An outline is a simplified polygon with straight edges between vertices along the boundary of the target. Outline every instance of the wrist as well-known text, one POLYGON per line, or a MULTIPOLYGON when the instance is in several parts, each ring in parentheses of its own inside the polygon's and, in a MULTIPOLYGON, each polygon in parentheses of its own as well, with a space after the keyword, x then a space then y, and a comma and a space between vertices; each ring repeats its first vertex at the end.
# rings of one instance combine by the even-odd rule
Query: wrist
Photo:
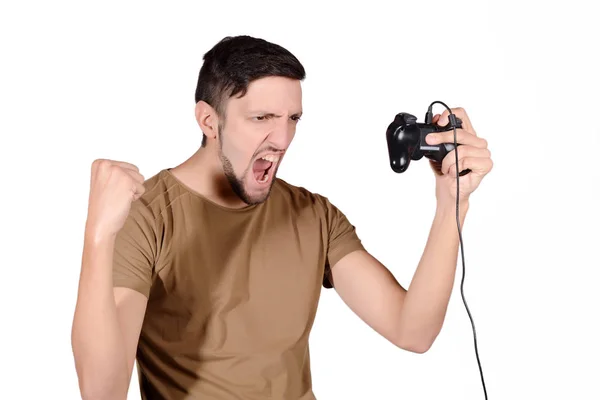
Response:
MULTIPOLYGON (((443 215, 449 215, 456 216, 456 199, 438 199, 437 203, 436 214, 443 215)), ((468 198, 464 199, 460 199, 458 204, 460 216, 463 217, 465 216, 469 208, 469 199, 468 198)))
POLYGON ((116 239, 116 234, 112 234, 107 232, 102 228, 88 222, 85 227, 84 240, 88 246, 97 247, 109 246, 113 244, 116 239))

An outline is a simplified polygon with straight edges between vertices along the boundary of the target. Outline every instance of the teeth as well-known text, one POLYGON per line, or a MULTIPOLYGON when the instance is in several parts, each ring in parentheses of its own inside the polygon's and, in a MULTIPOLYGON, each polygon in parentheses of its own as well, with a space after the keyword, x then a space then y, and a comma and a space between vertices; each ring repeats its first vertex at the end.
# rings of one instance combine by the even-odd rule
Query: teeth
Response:
POLYGON ((267 155, 263 157, 262 158, 262 159, 275 163, 279 160, 279 156, 273 155, 267 155))
POLYGON ((260 183, 264 183, 269 179, 269 175, 267 174, 265 174, 263 178, 258 181, 260 183))

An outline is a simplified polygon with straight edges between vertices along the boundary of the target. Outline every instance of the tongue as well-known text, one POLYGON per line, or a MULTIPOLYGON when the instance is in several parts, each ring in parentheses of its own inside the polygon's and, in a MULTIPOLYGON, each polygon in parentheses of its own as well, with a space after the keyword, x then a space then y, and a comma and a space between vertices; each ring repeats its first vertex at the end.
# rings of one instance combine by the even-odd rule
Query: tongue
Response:
POLYGON ((271 167, 272 163, 272 162, 263 159, 259 159, 255 161, 253 166, 253 170, 256 180, 260 180, 264 175, 266 170, 271 167))
POLYGON ((269 168, 272 164, 271 162, 263 159, 259 159, 254 162, 253 169, 255 173, 261 172, 262 173, 269 168))

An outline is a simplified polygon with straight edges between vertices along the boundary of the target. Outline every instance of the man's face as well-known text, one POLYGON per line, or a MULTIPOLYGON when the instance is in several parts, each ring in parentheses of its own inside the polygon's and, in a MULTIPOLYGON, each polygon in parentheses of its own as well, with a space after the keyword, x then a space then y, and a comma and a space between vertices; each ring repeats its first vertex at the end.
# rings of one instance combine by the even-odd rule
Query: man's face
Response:
POLYGON ((296 126, 302 111, 302 97, 300 81, 281 77, 267 77, 251 82, 246 93, 242 98, 233 97, 229 99, 226 108, 226 121, 219 130, 218 142, 220 159, 222 163, 224 172, 234 191, 244 202, 250 205, 260 203, 266 200, 271 190, 276 174, 285 152, 291 143, 296 131, 296 126))

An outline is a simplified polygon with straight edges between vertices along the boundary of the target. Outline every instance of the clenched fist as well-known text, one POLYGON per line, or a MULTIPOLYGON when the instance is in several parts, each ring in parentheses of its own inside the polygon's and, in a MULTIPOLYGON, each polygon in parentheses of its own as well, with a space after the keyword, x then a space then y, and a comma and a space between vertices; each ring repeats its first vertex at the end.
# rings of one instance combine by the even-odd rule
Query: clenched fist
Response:
POLYGON ((143 185, 144 179, 135 165, 124 162, 101 159, 93 161, 91 173, 91 181, 86 229, 86 234, 95 240, 104 240, 115 236, 123 226, 130 210, 132 202, 136 200, 144 193, 145 189, 143 185))

